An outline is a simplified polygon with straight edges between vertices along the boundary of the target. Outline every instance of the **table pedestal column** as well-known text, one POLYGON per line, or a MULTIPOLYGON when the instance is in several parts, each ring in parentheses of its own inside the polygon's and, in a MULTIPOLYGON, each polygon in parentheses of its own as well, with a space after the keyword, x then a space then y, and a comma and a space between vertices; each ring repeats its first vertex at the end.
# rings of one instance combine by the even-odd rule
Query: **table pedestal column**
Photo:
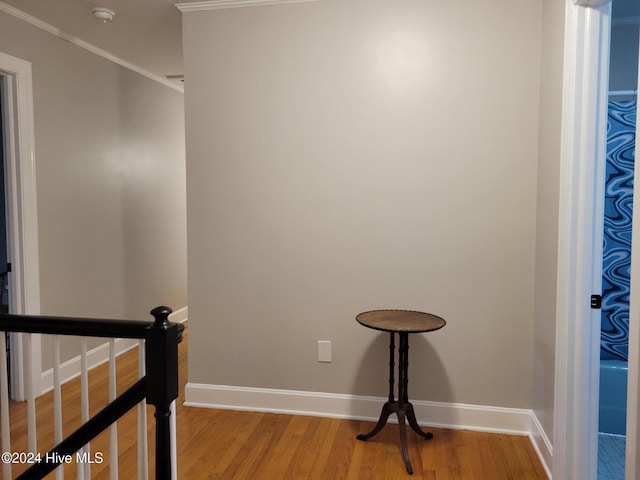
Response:
POLYGON ((408 399, 408 332, 399 332, 400 341, 399 352, 398 379, 398 399, 396 400, 394 394, 394 374, 395 352, 395 333, 390 331, 389 390, 389 396, 388 400, 384 405, 379 420, 371 432, 358 435, 356 439, 365 441, 379 433, 386 424, 389 416, 394 412, 398 418, 401 447, 403 457, 406 469, 409 474, 413 474, 413 471, 408 454, 406 432, 406 421, 408 421, 409 425, 414 431, 425 439, 430 439, 433 437, 432 433, 423 431, 418 424, 415 415, 413 406, 408 399))

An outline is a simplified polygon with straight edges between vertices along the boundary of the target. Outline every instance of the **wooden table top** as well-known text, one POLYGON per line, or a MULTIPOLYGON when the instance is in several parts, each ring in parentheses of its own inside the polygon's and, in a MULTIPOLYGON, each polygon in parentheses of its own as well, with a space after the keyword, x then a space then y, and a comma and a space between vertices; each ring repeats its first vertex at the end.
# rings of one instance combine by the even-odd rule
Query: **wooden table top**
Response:
POLYGON ((446 321, 440 317, 432 314, 422 312, 403 310, 375 310, 361 313, 356 316, 356 320, 361 324, 366 327, 378 330, 392 332, 404 332, 411 333, 428 332, 440 329, 446 325, 446 321))

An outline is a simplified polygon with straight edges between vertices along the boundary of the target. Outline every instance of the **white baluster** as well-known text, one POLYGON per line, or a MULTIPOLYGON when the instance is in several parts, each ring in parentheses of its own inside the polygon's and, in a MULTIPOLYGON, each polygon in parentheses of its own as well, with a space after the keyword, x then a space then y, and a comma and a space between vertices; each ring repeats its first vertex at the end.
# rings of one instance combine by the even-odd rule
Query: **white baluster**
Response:
POLYGON ((30 452, 37 453, 37 439, 36 416, 35 395, 33 382, 34 382, 32 355, 32 334, 24 334, 25 348, 25 363, 26 377, 25 385, 26 389, 27 409, 28 437, 28 447, 30 452))
POLYGON ((170 441, 171 463, 171 480, 178 480, 177 471, 177 441, 176 434, 177 430, 176 405, 175 399, 170 406, 170 441))
MULTIPOLYGON (((8 403, 9 403, 8 392, 8 385, 6 339, 5 332, 1 332, 0 339, 1 344, 0 347, 0 415, 2 442, 2 452, 11 452, 10 437, 10 421, 8 403)), ((11 466, 10 462, 2 462, 2 472, 3 478, 11 479, 11 466)))
MULTIPOLYGON (((118 480, 118 445, 117 422, 114 422, 110 427, 110 480, 118 480)), ((116 368, 116 358, 115 339, 110 339, 109 344, 109 401, 113 402, 117 395, 116 368)))
MULTIPOLYGON (((138 415, 138 480, 148 480, 148 452, 147 431, 146 400, 143 399, 138 405, 137 409, 138 415)), ((139 340, 138 348, 139 358, 139 374, 141 379, 146 374, 145 363, 145 344, 143 340, 139 340)))
MULTIPOLYGON (((86 337, 83 337, 81 343, 81 420, 82 424, 86 423, 89 419, 89 404, 88 381, 87 347, 87 341, 86 337)), ((78 480, 91 479, 90 463, 78 463, 78 480)), ((90 452, 90 445, 88 444, 79 450, 84 454, 85 458, 89 458, 90 452)))
MULTIPOLYGON (((58 335, 53 335, 54 353, 54 364, 53 369, 54 383, 53 387, 54 413, 54 442, 57 446, 63 439, 62 414, 62 398, 61 391, 60 368, 60 339, 58 335)), ((56 480, 62 480, 64 477, 64 470, 62 465, 56 469, 56 480)))

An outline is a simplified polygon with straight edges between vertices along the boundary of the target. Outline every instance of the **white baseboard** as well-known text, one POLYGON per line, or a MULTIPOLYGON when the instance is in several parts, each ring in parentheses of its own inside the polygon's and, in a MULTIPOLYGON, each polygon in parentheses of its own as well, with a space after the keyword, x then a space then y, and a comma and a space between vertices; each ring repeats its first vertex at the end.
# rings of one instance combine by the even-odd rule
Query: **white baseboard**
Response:
POLYGON ((544 468, 548 478, 552 478, 551 470, 552 472, 553 447, 546 433, 534 412, 532 410, 531 415, 531 430, 529 436, 532 444, 544 468))
MULTIPOLYGON (((109 347, 108 342, 105 338, 105 343, 87 352, 87 362, 89 370, 107 362, 109 358, 109 347)), ((81 369, 81 357, 77 356, 65 362, 60 365, 60 375, 61 383, 63 384, 79 376, 81 369)), ((138 340, 132 339, 116 339, 115 343, 116 353, 116 357, 135 347, 138 345, 138 340)), ((41 394, 45 394, 53 389, 53 368, 43 372, 41 376, 41 394)), ((169 317, 170 321, 176 323, 185 323, 188 319, 188 307, 183 307, 172 313, 169 317)))
MULTIPOLYGON (((185 406, 280 413, 375 421, 379 418, 381 407, 387 399, 383 397, 371 397, 354 395, 228 386, 188 383, 185 390, 185 406)), ((437 427, 526 435, 531 434, 531 410, 412 400, 418 422, 422 424, 437 427)))
POLYGON ((177 323, 183 323, 187 321, 188 319, 188 307, 186 306, 175 311, 169 316, 169 320, 172 322, 177 323))
MULTIPOLYGON (((377 421, 386 397, 376 397, 273 389, 187 383, 185 391, 185 406, 304 415, 372 421, 377 421)), ((549 439, 533 411, 526 409, 522 409, 412 400, 417 420, 422 425, 435 427, 520 435, 528 436, 550 480, 551 479, 552 447, 549 439)), ((392 416, 389 421, 398 421, 392 416)))

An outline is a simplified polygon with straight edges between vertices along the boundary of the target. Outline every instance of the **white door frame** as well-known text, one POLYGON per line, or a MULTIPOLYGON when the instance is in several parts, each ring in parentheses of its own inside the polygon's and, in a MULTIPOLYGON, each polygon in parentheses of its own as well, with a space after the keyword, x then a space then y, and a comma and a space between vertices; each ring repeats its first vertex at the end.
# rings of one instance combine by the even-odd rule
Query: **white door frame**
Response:
MULTIPOLYGON (((631 266, 631 278, 630 309, 628 375, 627 402, 627 419, 626 430, 627 434, 626 453, 626 480, 632 480, 640 477, 640 456, 637 451, 637 443, 640 432, 640 416, 638 410, 640 406, 639 398, 640 392, 640 289, 636 287, 640 284, 640 255, 632 255, 631 266)), ((640 169, 634 168, 634 180, 633 225, 640 225, 640 169)), ((632 252, 640 253, 640 235, 634 234, 632 238, 632 252)), ((639 158, 637 146, 637 141, 640 137, 640 123, 636 114, 636 158, 639 158)), ((640 70, 639 72, 638 84, 640 84, 640 70)), ((636 101, 638 96, 636 92, 636 101)))
POLYGON ((561 153, 557 308, 556 317, 556 361, 553 450, 553 478, 572 480, 595 480, 597 476, 597 454, 600 310, 590 309, 590 295, 601 293, 602 239, 606 142, 606 117, 611 4, 609 0, 566 0, 566 14, 561 153))
MULTIPOLYGON (((39 263, 34 129, 33 96, 31 63, 0 52, 0 74, 4 78, 2 95, 5 108, 4 124, 5 170, 7 218, 7 241, 9 258, 12 265, 10 276, 10 313, 38 315, 40 311, 39 263)), ((40 395, 41 363, 40 335, 25 336, 18 334, 12 336, 11 352, 12 378, 12 396, 18 400, 24 400, 30 393, 40 395), (25 382, 25 372, 31 372, 32 382, 25 382)))

